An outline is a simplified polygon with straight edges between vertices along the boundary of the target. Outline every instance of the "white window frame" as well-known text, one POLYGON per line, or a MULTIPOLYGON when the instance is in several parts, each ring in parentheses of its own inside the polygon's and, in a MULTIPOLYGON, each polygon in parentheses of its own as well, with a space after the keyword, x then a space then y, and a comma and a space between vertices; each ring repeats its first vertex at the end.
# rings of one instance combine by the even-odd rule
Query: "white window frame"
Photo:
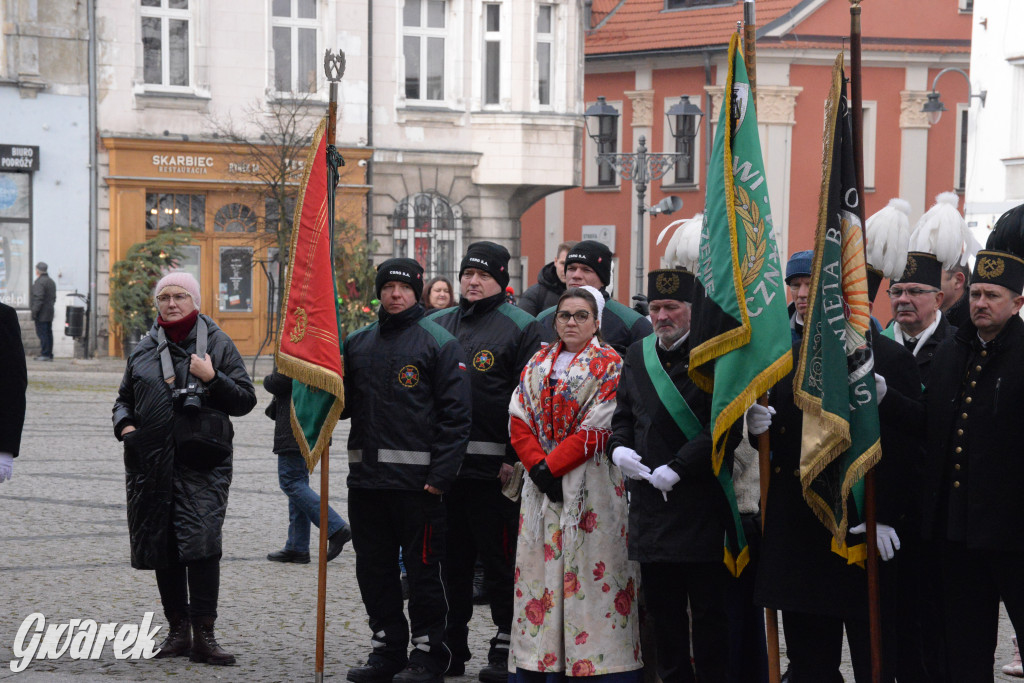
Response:
POLYGON ((140 52, 141 82, 145 90, 169 92, 190 93, 194 91, 195 77, 195 40, 197 24, 194 13, 196 0, 189 0, 188 9, 172 9, 168 7, 168 0, 160 0, 161 7, 143 6, 141 0, 136 0, 139 11, 137 26, 139 30, 139 43, 142 44, 142 18, 158 18, 161 22, 161 67, 162 83, 145 83, 145 48, 140 52), (169 21, 173 20, 186 20, 188 27, 188 84, 184 86, 169 85, 170 71, 169 21))
POLYGON ((533 91, 534 101, 541 110, 553 110, 556 101, 555 94, 556 87, 555 72, 556 55, 555 50, 556 43, 555 38, 558 19, 558 6, 550 2, 540 2, 537 6, 533 24, 535 35, 533 61, 535 74, 533 80, 533 91), (541 43, 549 45, 548 83, 549 91, 549 101, 545 103, 540 102, 540 86, 541 68, 537 55, 541 43), (547 8, 550 13, 550 33, 541 33, 538 26, 540 14, 543 8, 547 8))
POLYGON ((863 148, 863 168, 865 193, 875 189, 877 125, 877 114, 878 106, 876 101, 862 101, 863 148))
POLYGON ((966 146, 961 147, 961 139, 964 133, 964 124, 969 122, 970 103, 957 103, 955 108, 956 118, 955 150, 954 157, 953 180, 953 187, 956 192, 964 192, 966 187, 966 181, 967 169, 965 165, 963 177, 960 174, 960 168, 966 152, 966 146), (965 113, 968 120, 965 122, 965 113))
MULTIPOLYGON (((675 166, 661 179, 662 188, 698 188, 701 182, 702 156, 703 126, 707 124, 704 116, 697 122, 698 128, 693 143, 693 179, 691 183, 676 183, 675 178, 675 166)), ((665 114, 673 105, 679 102, 679 96, 663 98, 662 114, 663 128, 662 149, 665 154, 672 154, 676 152, 676 141, 669 128, 665 114)), ((695 94, 681 93, 689 96, 689 101, 702 109, 702 111, 706 110, 703 94, 695 94)))
POLYGON ((291 7, 289 17, 273 16, 273 0, 268 0, 268 14, 270 18, 270 33, 269 37, 271 57, 270 90, 280 97, 284 96, 303 95, 315 96, 320 92, 324 76, 320 67, 315 68, 316 82, 312 91, 296 90, 296 86, 299 81, 298 74, 298 52, 299 48, 298 29, 315 29, 314 65, 319 65, 322 52, 323 37, 322 32, 323 10, 322 3, 318 0, 315 3, 317 14, 315 19, 303 19, 298 17, 298 0, 289 0, 291 7), (292 88, 290 91, 278 91, 276 85, 277 58, 273 48, 273 33, 275 28, 288 28, 290 35, 290 55, 291 73, 289 77, 292 88))
MULTIPOLYGON (((613 172, 615 180, 614 185, 599 185, 599 171, 597 157, 598 152, 597 144, 589 135, 585 135, 585 149, 584 190, 613 191, 621 188, 622 179, 617 170, 613 172)), ((620 114, 616 122, 616 132, 617 136, 616 153, 621 153, 623 148, 623 118, 620 114)), ((607 103, 619 111, 623 112, 623 100, 613 101, 607 100, 607 103)), ((588 101, 583 105, 584 111, 597 101, 588 101)))
POLYGON ((480 100, 482 109, 489 109, 500 108, 504 93, 504 88, 506 84, 505 72, 505 55, 503 35, 506 18, 503 3, 490 1, 481 4, 481 25, 482 42, 481 51, 481 89, 480 100), (498 45, 497 102, 487 102, 488 84, 488 46, 494 42, 498 45), (498 8, 498 31, 489 31, 487 25, 488 11, 492 5, 498 8))
MULTIPOLYGON (((445 8, 445 26, 441 28, 432 28, 424 25, 412 27, 404 25, 404 15, 402 10, 397 12, 399 47, 398 53, 400 70, 399 87, 399 98, 401 102, 422 106, 446 106, 452 96, 453 80, 451 45, 457 38, 453 31, 453 0, 444 0, 445 8), (427 90, 427 48, 429 38, 440 38, 444 40, 444 58, 442 94, 441 99, 429 99, 425 97, 427 90), (420 38, 420 97, 414 99, 407 96, 405 89, 406 78, 404 40, 408 35, 420 38)), ((421 19, 423 24, 426 24, 426 4, 427 0, 423 0, 421 19)))

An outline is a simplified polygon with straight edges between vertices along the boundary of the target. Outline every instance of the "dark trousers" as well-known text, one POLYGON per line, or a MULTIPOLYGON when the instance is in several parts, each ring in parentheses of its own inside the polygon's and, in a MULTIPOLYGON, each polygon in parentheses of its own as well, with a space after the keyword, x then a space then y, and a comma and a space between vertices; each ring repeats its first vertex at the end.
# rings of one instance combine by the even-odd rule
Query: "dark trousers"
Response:
POLYGON ((696 679, 703 683, 726 683, 729 657, 729 626, 725 599, 731 577, 722 562, 708 563, 641 563, 641 573, 648 611, 654 622, 657 657, 657 673, 663 683, 693 683, 696 679), (690 655, 690 627, 686 615, 688 602, 692 620, 693 666, 690 655))
MULTIPOLYGON (((468 661, 471 656, 468 646, 468 625, 473 613, 472 595, 475 566, 478 555, 484 567, 484 589, 489 601, 492 620, 499 634, 510 635, 513 612, 513 588, 519 505, 501 494, 501 480, 458 479, 445 497, 448 521, 446 579, 450 604, 449 622, 446 632, 446 642, 456 661, 468 661)), ((492 641, 489 656, 507 657, 509 640, 496 638, 492 641)))
POLYGON ((41 350, 40 355, 48 358, 52 358, 53 352, 53 344, 52 321, 35 321, 35 328, 37 336, 41 344, 41 350))
MULTIPOLYGON (((896 649, 896 678, 901 683, 948 683, 946 672, 944 638, 942 632, 942 600, 938 554, 914 532, 900 530, 901 547, 894 560, 880 564, 882 583, 881 608, 883 635, 887 643, 892 640, 896 649), (894 570, 897 595, 891 597, 886 594, 886 570, 894 570)), ((892 663, 885 661, 887 669, 892 663)))
MULTIPOLYGON (((947 660, 951 680, 961 683, 987 683, 994 680, 993 663, 998 634, 999 604, 1001 597, 1016 632, 1024 634, 1024 553, 1017 551, 1000 551, 969 549, 962 543, 946 542, 943 546, 941 557, 947 660)), ((1008 544, 1019 547, 1020 539, 1007 539, 1008 544)))
POLYGON ((385 660, 401 664, 407 660, 422 665, 433 673, 443 673, 450 663, 450 654, 444 643, 444 632, 448 609, 444 582, 442 577, 446 530, 444 501, 442 497, 423 491, 376 490, 351 488, 349 492, 349 517, 356 556, 356 576, 372 633, 372 660, 385 660), (408 578, 410 593, 408 622, 404 613, 399 567, 395 559, 401 551, 408 578), (407 656, 410 639, 411 624, 412 655, 407 656))
POLYGON ((730 660, 728 680, 732 683, 768 683, 768 666, 764 609, 754 604, 753 596, 755 588, 761 536, 760 516, 756 514, 744 514, 742 520, 750 554, 750 561, 739 577, 730 580, 727 592, 727 610, 730 627, 730 660))
POLYGON ((176 560, 166 568, 156 570, 156 578, 164 611, 169 620, 174 616, 184 616, 194 618, 211 617, 216 619, 219 588, 219 556, 182 564, 176 560))
MULTIPOLYGON (((790 611, 783 611, 783 622, 786 648, 790 664, 790 683, 837 683, 843 680, 839 670, 841 660, 844 625, 850 650, 855 679, 859 683, 868 683, 871 679, 871 663, 869 625, 867 621, 847 620, 837 617, 790 611)), ((883 673, 883 681, 891 681, 893 676, 883 673)))

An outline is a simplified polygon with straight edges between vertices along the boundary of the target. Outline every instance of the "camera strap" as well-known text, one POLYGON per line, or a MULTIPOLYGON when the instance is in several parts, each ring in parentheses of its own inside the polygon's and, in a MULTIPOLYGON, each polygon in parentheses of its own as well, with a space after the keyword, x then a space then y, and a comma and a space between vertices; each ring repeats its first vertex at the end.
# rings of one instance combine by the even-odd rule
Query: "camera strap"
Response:
MULTIPOLYGON (((158 349, 163 377, 168 385, 175 386, 176 377, 164 329, 160 327, 157 333, 158 349)), ((196 323, 196 354, 201 358, 205 358, 208 344, 208 328, 203 317, 198 317, 196 323)))

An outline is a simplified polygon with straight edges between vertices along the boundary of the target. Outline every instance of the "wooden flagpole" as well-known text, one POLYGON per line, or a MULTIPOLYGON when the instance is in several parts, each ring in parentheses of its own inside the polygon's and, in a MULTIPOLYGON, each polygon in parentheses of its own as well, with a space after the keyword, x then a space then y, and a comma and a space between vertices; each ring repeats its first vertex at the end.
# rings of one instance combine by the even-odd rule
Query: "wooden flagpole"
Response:
MULTIPOLYGON (((756 108, 756 17, 754 0, 745 0, 743 29, 744 47, 744 61, 750 87, 749 102, 756 108)), ((775 609, 765 608, 769 683, 781 683, 781 668, 778 626, 778 615, 775 609)), ((771 473, 770 462, 770 433, 766 431, 758 436, 760 502, 762 533, 765 525, 767 496, 771 473)), ((767 394, 758 398, 758 403, 763 406, 768 406, 767 394)))
MULTIPOLYGON (((315 683, 322 683, 324 674, 326 607, 327 552, 328 546, 329 447, 325 447, 320 462, 321 473, 320 482, 320 511, 317 596, 317 624, 315 666, 315 683)), ((332 269, 335 219, 335 194, 338 176, 332 157, 337 155, 335 147, 337 119, 337 101, 338 83, 345 71, 345 59, 343 51, 334 56, 330 50, 325 50, 324 67, 329 84, 328 123, 326 131, 327 153, 327 214, 330 237, 332 269)))
MULTIPOLYGON (((871 683, 882 683, 882 651, 876 518, 875 483, 875 473, 873 469, 865 475, 865 499, 864 503, 867 547, 866 565, 867 569, 870 644, 871 656, 871 683)), ((851 32, 851 101, 854 156, 858 197, 857 208, 862 227, 864 223, 863 125, 862 95, 861 34, 861 0, 850 0, 851 32)))

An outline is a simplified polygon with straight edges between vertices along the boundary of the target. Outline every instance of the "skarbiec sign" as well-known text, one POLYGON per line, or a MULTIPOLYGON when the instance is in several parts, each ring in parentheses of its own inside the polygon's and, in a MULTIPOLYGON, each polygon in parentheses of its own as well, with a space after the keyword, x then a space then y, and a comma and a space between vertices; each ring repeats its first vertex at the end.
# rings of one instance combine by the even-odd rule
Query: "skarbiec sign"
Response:
POLYGON ((0 144, 0 172, 5 171, 39 171, 39 146, 34 146, 20 145, 0 144))

